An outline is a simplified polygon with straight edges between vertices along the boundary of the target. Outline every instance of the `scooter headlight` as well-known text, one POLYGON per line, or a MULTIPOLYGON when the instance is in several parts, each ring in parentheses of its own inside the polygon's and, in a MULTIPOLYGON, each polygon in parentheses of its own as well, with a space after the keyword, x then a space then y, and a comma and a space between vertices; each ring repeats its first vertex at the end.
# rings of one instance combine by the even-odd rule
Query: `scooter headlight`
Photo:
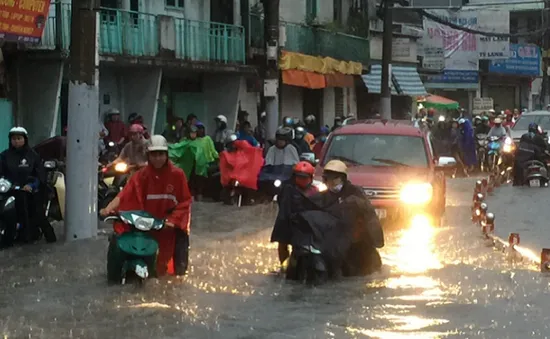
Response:
POLYGON ((152 229, 154 224, 154 219, 150 218, 147 218, 139 217, 135 219, 134 223, 134 227, 139 230, 142 231, 148 231, 152 229))
POLYGON ((323 192, 327 190, 329 188, 322 182, 317 180, 313 180, 312 184, 318 188, 316 189, 320 192, 323 192))
POLYGON ((278 188, 279 187, 280 187, 282 183, 281 180, 275 180, 274 182, 274 186, 278 188))
POLYGON ((10 190, 12 186, 11 182, 6 179, 0 179, 0 193, 5 193, 9 191, 10 190))
POLYGON ((112 141, 111 140, 108 144, 109 147, 114 147, 115 145, 116 144, 112 141))
POLYGON ((115 171, 118 172, 126 172, 128 168, 128 165, 126 163, 122 162, 115 165, 115 171))

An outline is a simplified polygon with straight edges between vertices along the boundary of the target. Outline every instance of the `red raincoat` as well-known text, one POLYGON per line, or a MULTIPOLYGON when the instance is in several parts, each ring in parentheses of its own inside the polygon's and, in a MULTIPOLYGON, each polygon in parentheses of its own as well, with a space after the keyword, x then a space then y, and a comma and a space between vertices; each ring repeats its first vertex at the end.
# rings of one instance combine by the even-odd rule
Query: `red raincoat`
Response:
POLYGON ((220 165, 221 183, 223 187, 228 186, 231 182, 233 180, 239 181, 240 185, 241 186, 255 190, 257 190, 257 179, 264 162, 263 151, 261 148, 251 146, 247 141, 242 140, 238 140, 233 142, 236 150, 232 152, 224 151, 220 153, 220 165))
MULTIPOLYGON (((142 210, 147 212, 159 219, 165 219, 176 227, 189 232, 191 219, 190 210, 192 199, 184 172, 168 161, 167 165, 158 170, 149 165, 135 173, 119 195, 120 200, 119 211, 142 210), (166 212, 173 208, 171 214, 166 212)), ((157 261, 157 272, 159 276, 167 274, 174 275, 174 270, 175 232, 173 228, 166 227, 161 230, 152 232, 159 244, 159 253, 157 261)), ((128 226, 122 223, 115 223, 114 230, 118 235, 129 230, 128 226)))

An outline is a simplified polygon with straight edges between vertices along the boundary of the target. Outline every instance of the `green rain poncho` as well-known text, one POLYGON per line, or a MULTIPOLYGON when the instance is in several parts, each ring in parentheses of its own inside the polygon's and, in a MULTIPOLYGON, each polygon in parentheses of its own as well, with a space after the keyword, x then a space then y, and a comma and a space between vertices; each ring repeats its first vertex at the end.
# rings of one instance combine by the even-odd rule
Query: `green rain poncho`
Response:
POLYGON ((178 143, 169 145, 169 158, 175 165, 183 170, 189 179, 195 166, 195 174, 201 176, 208 176, 208 168, 210 163, 217 161, 218 157, 219 157, 212 140, 208 135, 204 137, 193 140, 185 139, 178 143))

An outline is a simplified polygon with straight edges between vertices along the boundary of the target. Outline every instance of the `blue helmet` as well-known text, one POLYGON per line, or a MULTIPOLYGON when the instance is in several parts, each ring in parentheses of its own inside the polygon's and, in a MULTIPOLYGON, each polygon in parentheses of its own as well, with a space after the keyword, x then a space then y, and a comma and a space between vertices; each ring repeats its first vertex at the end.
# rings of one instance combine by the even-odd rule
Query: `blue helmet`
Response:
POLYGON ((528 127, 528 131, 536 134, 537 132, 538 134, 538 125, 536 123, 532 122, 533 123, 530 123, 528 127))

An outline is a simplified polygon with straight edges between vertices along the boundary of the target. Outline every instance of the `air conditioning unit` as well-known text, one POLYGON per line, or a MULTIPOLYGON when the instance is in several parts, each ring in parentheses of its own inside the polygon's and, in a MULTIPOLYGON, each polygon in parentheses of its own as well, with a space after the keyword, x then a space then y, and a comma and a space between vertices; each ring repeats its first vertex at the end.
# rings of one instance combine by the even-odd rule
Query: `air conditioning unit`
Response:
POLYGON ((371 31, 378 32, 383 32, 384 30, 383 25, 384 27, 384 24, 382 20, 378 19, 376 20, 371 20, 369 24, 369 28, 371 31))

